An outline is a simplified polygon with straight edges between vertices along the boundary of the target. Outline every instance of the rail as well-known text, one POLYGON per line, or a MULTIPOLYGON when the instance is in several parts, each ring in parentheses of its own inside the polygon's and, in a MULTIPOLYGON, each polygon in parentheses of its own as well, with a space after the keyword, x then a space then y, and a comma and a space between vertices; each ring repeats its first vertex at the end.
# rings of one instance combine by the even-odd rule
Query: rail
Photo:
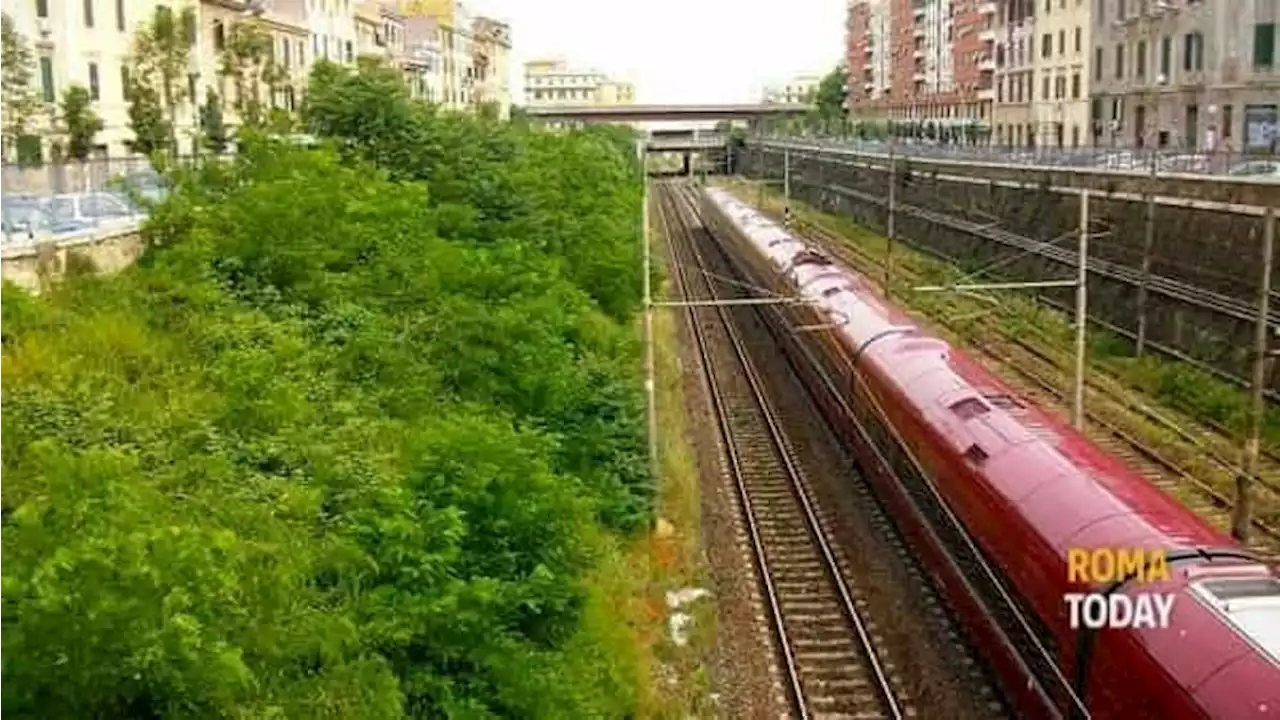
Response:
MULTIPOLYGON (((691 324, 698 353, 706 373, 718 429, 723 443, 770 613, 773 632, 781 651, 789 698, 799 718, 816 717, 816 705, 843 704, 849 712, 877 712, 896 720, 904 716, 863 618, 855 604, 809 498, 805 483, 756 369, 726 307, 713 306, 735 360, 734 370, 748 392, 735 397, 717 368, 705 329, 698 321, 691 324), (830 654, 800 635, 814 630, 796 609, 816 605, 836 605, 856 638, 861 657, 839 657, 854 668, 829 664, 830 654), (815 595, 812 580, 799 580, 820 569, 831 592, 825 599, 815 595), (757 452, 751 467, 743 455, 757 452), (759 472, 762 467, 781 472, 759 472)), ((684 198, 668 194, 663 197, 663 212, 669 227, 678 227, 684 237, 708 298, 716 299, 718 293, 695 242, 696 212, 684 198)), ((688 270, 682 265, 674 277, 682 297, 692 297, 688 270)), ((675 246, 670 246, 671 257, 678 257, 675 246)))

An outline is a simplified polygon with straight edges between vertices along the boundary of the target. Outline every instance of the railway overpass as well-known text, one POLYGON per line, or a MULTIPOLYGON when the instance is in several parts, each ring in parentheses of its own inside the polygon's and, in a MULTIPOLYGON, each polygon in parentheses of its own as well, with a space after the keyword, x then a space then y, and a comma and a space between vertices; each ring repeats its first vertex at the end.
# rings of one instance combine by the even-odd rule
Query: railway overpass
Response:
POLYGON ((757 120, 765 117, 801 115, 813 111, 815 106, 808 104, 728 104, 724 105, 631 105, 609 106, 526 106, 525 111, 529 118, 553 121, 606 122, 624 123, 629 122, 659 121, 757 120))

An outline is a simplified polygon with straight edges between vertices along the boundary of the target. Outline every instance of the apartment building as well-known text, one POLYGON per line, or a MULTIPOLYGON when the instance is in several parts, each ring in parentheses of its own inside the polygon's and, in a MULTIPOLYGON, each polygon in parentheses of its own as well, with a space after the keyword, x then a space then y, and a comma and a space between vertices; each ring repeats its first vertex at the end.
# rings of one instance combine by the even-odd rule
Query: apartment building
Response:
POLYGON ((1026 146, 1035 144, 1036 130, 1032 105, 1035 99, 1035 12, 1037 0, 996 0, 994 11, 994 73, 995 97, 992 116, 992 142, 1001 145, 1026 146))
POLYGON ((811 74, 796 75, 781 83, 766 86, 762 92, 762 96, 764 104, 794 104, 811 102, 817 91, 822 79, 821 75, 811 74))
POLYGON ((612 79, 598 70, 574 68, 561 59, 544 59, 527 62, 524 67, 524 101, 527 106, 575 105, 590 106, 635 104, 635 90, 631 83, 612 79))
POLYGON ((473 62, 475 81, 475 103, 480 104, 490 104, 496 107, 500 119, 509 118, 511 101, 509 82, 509 58, 512 45, 509 25, 491 18, 479 16, 473 20, 474 53, 473 62))
POLYGON ((1031 119, 1036 144, 1045 147, 1077 147, 1090 144, 1090 109, 1087 61, 1090 45, 1090 7, 1086 0, 1035 0, 1041 5, 1033 26, 1035 41, 1032 62, 1034 75, 1031 119))
POLYGON ((899 121, 914 121, 933 129, 936 135, 950 135, 953 129, 983 123, 990 118, 992 101, 988 96, 994 68, 989 55, 984 58, 981 31, 985 22, 982 8, 991 5, 970 0, 854 0, 848 8, 846 46, 849 104, 855 116, 884 118, 899 121))
MULTIPOLYGON (((44 0, 14 3, 4 8, 36 57, 34 80, 46 107, 34 127, 56 140, 56 111, 63 91, 74 83, 86 87, 104 124, 94 153, 100 157, 130 155, 126 142, 134 136, 128 126, 128 102, 125 95, 135 34, 141 25, 152 20, 157 3, 149 0, 85 0, 75 3, 57 3, 44 0)), ((272 40, 272 58, 284 73, 274 95, 262 98, 263 102, 290 109, 296 107, 314 54, 308 53, 308 37, 314 38, 311 5, 307 0, 275 0, 268 9, 256 8, 238 0, 208 0, 190 6, 195 10, 191 56, 183 101, 177 117, 178 138, 185 151, 194 140, 198 105, 204 101, 207 87, 217 90, 224 101, 224 120, 231 126, 237 125, 232 88, 220 71, 221 57, 235 25, 252 19, 272 40)))
POLYGON ((1280 58, 1277 53, 1277 28, 1280 0, 1240 0, 1228 3, 1193 0, 1090 0, 1092 4, 1091 130, 1097 145, 1181 148, 1203 150, 1274 150, 1277 145, 1277 116, 1280 105, 1280 58))
POLYGON ((401 64, 412 97, 435 104, 442 103, 444 92, 443 67, 441 48, 442 30, 436 18, 429 16, 411 15, 403 18, 405 50, 401 64))
POLYGON ((457 0, 413 0, 401 10, 408 16, 433 18, 436 24, 439 50, 441 81, 440 97, 436 102, 446 109, 461 110, 474 107, 476 84, 475 78, 474 27, 474 17, 465 5, 457 0))

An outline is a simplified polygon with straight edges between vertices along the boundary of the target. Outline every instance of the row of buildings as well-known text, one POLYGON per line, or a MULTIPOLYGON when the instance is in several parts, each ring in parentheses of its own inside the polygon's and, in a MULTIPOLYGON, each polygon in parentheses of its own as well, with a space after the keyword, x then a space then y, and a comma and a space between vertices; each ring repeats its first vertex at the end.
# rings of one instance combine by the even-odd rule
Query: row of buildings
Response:
POLYGON ((1276 50, 1280 0, 851 0, 848 8, 846 50, 848 102, 855 116, 940 126, 979 125, 995 144, 1068 147, 1087 146, 1166 147, 1243 150, 1275 148, 1280 93, 1280 53, 1276 50))
MULTIPOLYGON (((492 103, 504 117, 509 111, 508 62, 511 46, 510 27, 496 20, 471 14, 458 0, 420 0, 398 4, 373 0, 194 0, 188 5, 175 5, 154 0, 82 0, 63 2, 44 0, 16 0, 3 8, 34 54, 34 83, 47 111, 37 121, 44 129, 50 127, 62 90, 74 83, 86 87, 104 124, 95 153, 103 157, 129 155, 125 141, 131 138, 126 95, 135 32, 153 17, 156 5, 169 4, 176 12, 191 6, 195 17, 183 107, 178 119, 180 143, 196 125, 196 104, 203 102, 208 87, 228 99, 229 85, 220 73, 221 56, 237 23, 253 21, 271 36, 271 56, 283 79, 263 102, 292 112, 299 105, 312 66, 321 59, 351 65, 361 56, 379 56, 401 70, 413 95, 457 111, 492 103)), ((224 109, 226 123, 237 123, 229 101, 224 109)))
POLYGON ((524 106, 530 107, 581 106, 605 106, 630 105, 635 103, 635 90, 632 83, 614 79, 595 69, 575 68, 562 59, 544 59, 527 62, 524 66, 524 106))

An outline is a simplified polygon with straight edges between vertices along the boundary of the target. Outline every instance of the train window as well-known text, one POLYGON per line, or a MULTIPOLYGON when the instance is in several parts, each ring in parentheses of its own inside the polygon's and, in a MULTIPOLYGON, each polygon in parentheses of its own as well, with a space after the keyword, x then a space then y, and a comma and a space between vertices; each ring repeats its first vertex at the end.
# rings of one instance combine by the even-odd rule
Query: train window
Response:
POLYGON ((952 404, 949 409, 958 416, 961 420, 968 420, 983 414, 989 412, 989 407, 978 398, 973 397, 960 400, 952 404))
POLYGON ((979 445, 973 444, 965 451, 964 456, 967 460, 975 464, 982 464, 989 456, 979 445))
POLYGON ((845 290, 845 288, 840 286, 836 286, 827 289, 822 292, 822 297, 827 298, 831 297, 845 290))

